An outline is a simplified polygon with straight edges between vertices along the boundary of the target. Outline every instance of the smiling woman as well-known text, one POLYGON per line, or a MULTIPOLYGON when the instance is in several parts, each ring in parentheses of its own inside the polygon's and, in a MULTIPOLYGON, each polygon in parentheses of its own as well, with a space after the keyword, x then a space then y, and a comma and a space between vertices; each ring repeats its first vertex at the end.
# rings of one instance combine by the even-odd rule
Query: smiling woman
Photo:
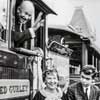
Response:
POLYGON ((56 69, 49 69, 51 70, 46 70, 43 74, 43 79, 44 81, 46 86, 45 87, 45 88, 36 93, 36 94, 33 100, 67 100, 67 97, 66 99, 65 94, 63 94, 60 88, 59 86, 58 88, 58 79, 59 81, 58 73, 56 69))
POLYGON ((56 69, 52 69, 54 70, 47 70, 44 74, 44 79, 43 79, 46 85, 46 88, 44 88, 48 91, 52 92, 56 91, 58 83, 58 73, 56 69))

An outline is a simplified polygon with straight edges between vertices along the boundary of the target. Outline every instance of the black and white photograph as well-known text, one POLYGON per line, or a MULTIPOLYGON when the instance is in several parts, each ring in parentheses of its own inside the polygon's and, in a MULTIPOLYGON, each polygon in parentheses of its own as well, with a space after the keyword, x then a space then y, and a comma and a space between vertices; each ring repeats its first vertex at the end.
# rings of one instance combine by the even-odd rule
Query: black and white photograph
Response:
POLYGON ((100 23, 100 15, 99 11, 100 7, 100 0, 0 0, 0 100, 100 100, 100 27, 99 29, 100 23))

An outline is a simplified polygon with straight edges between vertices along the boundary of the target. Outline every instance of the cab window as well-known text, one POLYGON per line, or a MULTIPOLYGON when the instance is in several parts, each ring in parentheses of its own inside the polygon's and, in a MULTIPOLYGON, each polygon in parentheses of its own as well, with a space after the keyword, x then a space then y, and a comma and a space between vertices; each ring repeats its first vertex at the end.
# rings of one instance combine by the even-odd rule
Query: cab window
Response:
POLYGON ((1 46, 3 42, 4 43, 8 42, 7 41, 7 35, 6 37, 7 33, 6 35, 8 25, 7 27, 7 15, 8 17, 7 12, 7 0, 0 0, 0 6, 1 4, 0 9, 0 41, 2 42, 1 44, 0 42, 1 46))
POLYGON ((19 48, 21 47, 22 48, 29 49, 30 51, 31 47, 38 47, 42 48, 43 44, 42 42, 38 42, 44 39, 42 39, 43 37, 43 27, 38 28, 38 30, 34 32, 33 31, 34 36, 35 37, 31 39, 27 37, 29 37, 29 35, 25 32, 28 32, 28 29, 34 25, 34 23, 38 17, 38 16, 41 11, 42 10, 38 9, 37 5, 33 2, 30 3, 33 3, 33 8, 30 4, 30 8, 29 5, 27 8, 28 3, 27 6, 25 3, 23 7, 21 4, 22 4, 22 0, 16 0, 14 9, 13 18, 12 16, 13 20, 12 22, 12 26, 11 39, 12 37, 11 41, 12 39, 11 43, 11 47, 17 48, 15 47, 19 48), (30 13, 31 13, 31 12, 31 7, 33 11, 32 13, 33 13, 32 17, 30 13), (23 36, 22 37, 22 38, 19 37, 23 36), (24 35, 27 34, 26 36, 24 35))
MULTIPOLYGON (((28 29, 32 26, 32 20, 33 22, 32 18, 33 19, 32 17, 34 16, 31 16, 29 11, 28 10, 27 5, 25 4, 21 6, 22 0, 16 0, 16 1, 13 6, 13 10, 12 13, 13 11, 12 16, 12 23, 11 27, 12 25, 11 34, 11 48, 20 48, 31 49, 31 40, 29 35, 27 34, 29 33, 28 29)), ((32 9, 34 9, 34 4, 33 7, 32 9)), ((29 9, 30 11, 30 8, 29 9)))

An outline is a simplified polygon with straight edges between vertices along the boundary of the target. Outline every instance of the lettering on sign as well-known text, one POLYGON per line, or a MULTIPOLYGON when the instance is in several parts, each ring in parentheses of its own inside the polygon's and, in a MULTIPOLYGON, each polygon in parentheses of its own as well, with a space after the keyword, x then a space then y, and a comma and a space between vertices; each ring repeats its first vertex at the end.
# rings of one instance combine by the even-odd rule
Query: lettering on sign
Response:
POLYGON ((19 97, 28 96, 30 91, 30 87, 29 80, 25 79, 27 80, 22 79, 24 80, 10 79, 1 79, 0 82, 0 99, 4 99, 9 98, 19 97))

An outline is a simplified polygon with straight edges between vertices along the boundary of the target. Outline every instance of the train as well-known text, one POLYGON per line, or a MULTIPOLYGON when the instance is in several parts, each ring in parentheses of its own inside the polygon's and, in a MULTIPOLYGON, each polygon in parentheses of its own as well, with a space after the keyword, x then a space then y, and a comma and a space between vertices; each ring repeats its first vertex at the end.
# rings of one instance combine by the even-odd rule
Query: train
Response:
POLYGON ((41 84, 42 82, 42 72, 49 68, 53 65, 56 66, 60 76, 60 81, 59 83, 62 88, 63 88, 65 84, 68 85, 69 83, 69 61, 72 50, 59 43, 55 41, 48 43, 48 35, 47 18, 48 14, 53 14, 57 15, 48 5, 41 0, 30 0, 33 2, 35 10, 35 12, 33 20, 29 20, 31 21, 25 25, 26 28, 30 27, 36 18, 40 11, 41 12, 43 13, 42 20, 43 18, 44 22, 36 32, 36 37, 35 41, 33 41, 30 42, 29 48, 25 47, 12 48, 12 40, 11 42, 12 33, 11 35, 12 30, 15 30, 16 21, 15 23, 16 17, 16 7, 23 1, 21 0, 3 0, 3 6, 1 9, 1 14, 2 12, 0 19, 1 17, 0 32, 0 100, 32 100, 33 96, 34 98, 34 93, 39 90, 42 86, 41 84), (33 49, 32 51, 32 47, 35 47, 34 51, 33 49), (43 53, 42 54, 42 56, 38 54, 43 53), (34 42, 36 43, 34 44, 33 42, 34 42))

